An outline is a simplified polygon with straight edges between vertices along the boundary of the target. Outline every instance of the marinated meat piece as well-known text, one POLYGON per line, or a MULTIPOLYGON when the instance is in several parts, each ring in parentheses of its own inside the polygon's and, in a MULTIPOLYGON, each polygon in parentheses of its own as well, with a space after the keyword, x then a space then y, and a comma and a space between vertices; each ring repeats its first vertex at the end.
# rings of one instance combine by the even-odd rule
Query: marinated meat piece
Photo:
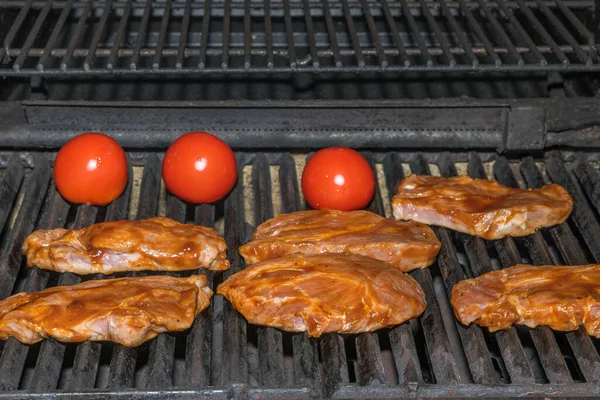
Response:
POLYGON ((94 224, 86 228, 74 230, 59 229, 34 231, 24 242, 23 251, 27 258, 28 265, 50 270, 83 274, 99 273, 108 274, 121 271, 132 271, 149 270, 172 271, 192 270, 202 267, 212 270, 225 270, 229 268, 229 262, 226 258, 226 243, 212 228, 180 223, 165 217, 157 217, 149 219, 136 221, 118 221, 94 224))
POLYGON ((365 211, 347 211, 313 210, 280 215, 267 221, 259 226, 253 236, 253 240, 240 248, 239 252, 249 264, 272 259, 298 252, 305 254, 338 253, 357 254, 367 256, 385 261, 405 272, 418 268, 425 268, 433 263, 441 247, 440 243, 431 229, 427 226, 412 222, 400 222, 365 211))
POLYGON ((484 238, 490 240, 499 239, 506 236, 523 236, 533 233, 537 228, 554 226, 563 222, 570 214, 572 207, 572 199, 564 188, 555 184, 550 184, 538 189, 522 189, 510 188, 493 181, 470 178, 466 175, 448 178, 441 177, 410 175, 401 182, 392 201, 393 213, 396 219, 417 221, 422 223, 441 226, 484 238))
POLYGON ((514 324, 522 324, 532 328, 542 324, 560 331, 571 331, 583 324, 588 334, 600 338, 600 265, 570 266, 541 266, 519 265, 513 267, 484 274, 477 278, 461 281, 453 287, 451 302, 455 313, 460 322, 466 325, 473 323, 487 327, 492 331, 505 329, 514 324))
POLYGON ((291 332, 305 332, 316 338, 328 332, 360 333, 400 324, 421 314, 426 306, 424 294, 414 279, 385 262, 358 255, 332 254, 310 255, 295 254, 255 264, 233 275, 218 287, 217 293, 225 296, 250 323, 279 328, 291 332))
POLYGON ((202 276, 192 276, 188 278, 177 278, 166 276, 151 276, 147 277, 93 280, 71 286, 55 287, 31 294, 21 293, 12 296, 0 302, 0 339, 5 340, 12 336, 26 344, 32 344, 49 337, 65 342, 100 341, 111 341, 127 346, 137 346, 163 332, 185 330, 191 326, 196 316, 209 305, 212 292, 206 285, 206 278, 202 276))

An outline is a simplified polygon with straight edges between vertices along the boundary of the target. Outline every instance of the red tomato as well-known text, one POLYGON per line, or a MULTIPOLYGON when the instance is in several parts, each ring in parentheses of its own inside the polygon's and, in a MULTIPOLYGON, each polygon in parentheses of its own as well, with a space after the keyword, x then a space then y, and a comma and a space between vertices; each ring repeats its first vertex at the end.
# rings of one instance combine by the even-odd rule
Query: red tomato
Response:
POLYGON ((126 186, 128 177, 128 168, 126 155, 120 145, 113 138, 101 133, 84 133, 70 140, 60 149, 54 162, 53 175, 57 189, 65 199, 71 202, 102 206, 112 202, 122 193, 126 186))
POLYGON ((193 203, 211 203, 223 198, 234 187, 237 177, 237 163, 233 152, 227 144, 215 136, 202 132, 191 132, 182 136, 175 141, 166 152, 162 166, 162 176, 168 190, 181 199, 193 203))
POLYGON ((369 204, 375 192, 375 178, 369 163, 357 152, 349 148, 334 147, 317 151, 307 163, 304 169, 302 177, 302 189, 305 197, 310 206, 316 209, 326 208, 346 211, 360 209, 369 204))

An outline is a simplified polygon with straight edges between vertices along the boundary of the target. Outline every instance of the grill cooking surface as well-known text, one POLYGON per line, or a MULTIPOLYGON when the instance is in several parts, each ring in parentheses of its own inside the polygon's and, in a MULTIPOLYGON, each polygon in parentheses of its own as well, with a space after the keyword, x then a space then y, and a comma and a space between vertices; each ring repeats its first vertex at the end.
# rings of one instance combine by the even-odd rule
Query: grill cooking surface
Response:
POLYGON ((595 43, 592 17, 594 8, 593 1, 459 0, 288 0, 247 1, 237 0, 173 0, 151 1, 116 0, 4 0, 0 6, 0 37, 3 41, 0 51, 0 75, 71 75, 156 74, 171 75, 194 74, 268 74, 276 72, 437 71, 489 72, 494 71, 594 71, 600 69, 600 59, 595 43))
MULTIPOLYGON (((582 330, 568 333, 554 332, 544 326, 536 329, 517 327, 492 334, 476 325, 466 328, 456 322, 449 305, 448 292, 457 281, 518 263, 547 264, 582 264, 600 261, 600 226, 598 222, 600 177, 594 155, 577 155, 547 154, 543 160, 526 158, 517 162, 489 154, 439 153, 365 153, 377 172, 379 188, 369 210, 390 217, 389 201, 400 179, 409 172, 449 176, 464 172, 479 178, 494 178, 508 186, 537 187, 551 180, 564 186, 574 199, 574 211, 566 223, 522 238, 487 241, 434 227, 443 247, 437 261, 430 269, 411 272, 426 294, 428 307, 421 317, 392 329, 353 336, 327 335, 319 340, 247 324, 219 295, 214 298, 211 307, 199 316, 189 331, 172 335, 166 333, 138 348, 127 348, 109 343, 62 344, 50 339, 29 347, 12 339, 3 343, 0 359, 0 389, 26 398, 30 392, 78 393, 95 390, 100 399, 109 391, 124 397, 137 395, 184 398, 202 395, 223 398, 269 398, 325 396, 354 397, 466 397, 477 396, 512 397, 527 395, 538 397, 596 395, 600 372, 599 340, 588 337, 582 330)), ((233 267, 222 275, 208 272, 208 281, 214 287, 226 277, 245 266, 236 249, 249 238, 255 226, 274 215, 306 208, 298 190, 298 178, 306 156, 287 153, 237 153, 241 173, 236 188, 220 205, 188 206, 166 193, 160 179, 160 153, 130 153, 134 166, 126 193, 107 207, 69 206, 56 191, 51 179, 49 153, 2 153, 0 173, 0 298, 21 291, 36 291, 49 286, 79 283, 80 277, 27 268, 20 252, 22 241, 34 228, 79 227, 100 221, 166 215, 178 220, 213 226, 226 238, 233 267)))

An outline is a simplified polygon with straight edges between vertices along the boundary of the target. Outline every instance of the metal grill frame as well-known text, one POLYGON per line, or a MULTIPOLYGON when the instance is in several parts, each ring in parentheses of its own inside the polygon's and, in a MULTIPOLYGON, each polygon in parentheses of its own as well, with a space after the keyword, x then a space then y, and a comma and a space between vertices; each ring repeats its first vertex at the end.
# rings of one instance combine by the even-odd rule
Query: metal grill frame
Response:
MULTIPOLYGON (((146 378, 141 388, 132 389, 138 348, 112 347, 110 389, 94 390, 101 349, 106 344, 86 342, 75 346, 71 376, 65 389, 56 390, 64 361, 66 345, 48 339, 41 344, 30 387, 16 391, 29 348, 12 339, 5 342, 0 359, 0 395, 9 398, 59 397, 118 398, 299 398, 330 397, 353 398, 452 398, 487 397, 504 398, 595 397, 600 376, 600 360, 597 339, 592 339, 581 330, 565 334, 556 334, 544 327, 533 329, 511 329, 490 335, 478 326, 463 327, 453 319, 450 326, 446 320, 445 301, 435 283, 443 282, 442 293, 448 293, 457 281, 492 269, 491 257, 497 258, 504 268, 528 256, 533 264, 560 263, 560 259, 573 265, 600 259, 600 226, 598 222, 600 175, 590 162, 598 162, 598 154, 549 152, 536 159, 529 157, 520 160, 518 178, 508 159, 488 153, 363 153, 372 164, 381 163, 388 195, 392 194, 407 164, 412 172, 429 174, 434 164, 442 176, 457 174, 456 162, 467 162, 467 173, 474 177, 487 178, 483 162, 494 160, 493 175, 503 184, 517 187, 521 179, 529 188, 543 185, 540 161, 549 178, 565 187, 574 198, 574 212, 566 223, 522 238, 510 238, 489 242, 441 228, 434 228, 443 246, 435 265, 428 269, 411 272, 426 294, 429 308, 417 320, 423 335, 425 356, 419 355, 409 322, 388 331, 399 385, 390 385, 384 371, 377 334, 364 334, 346 338, 333 333, 315 341, 301 334, 291 335, 295 385, 285 384, 282 337, 290 335, 271 328, 257 328, 259 374, 257 386, 250 383, 249 377, 248 326, 243 318, 224 300, 222 314, 211 316, 215 311, 214 305, 199 317, 187 335, 184 385, 172 388, 175 337, 165 334, 149 342, 146 378), (224 333, 219 354, 211 353, 207 344, 214 340, 208 333, 215 317, 222 319, 224 333), (351 382, 346 340, 356 345, 356 382, 351 382), (576 361, 580 382, 575 382, 565 362, 565 345, 576 361), (496 342, 504 368, 495 369, 489 340, 496 342), (458 247, 469 258, 468 269, 457 257, 458 247), (221 362, 218 371, 211 371, 210 357, 218 357, 221 362), (560 257, 550 251, 548 235, 560 253, 560 257), (536 349, 533 357, 524 351, 525 347, 536 349), (322 370, 317 369, 319 352, 322 360, 322 370), (422 374, 423 368, 434 377, 427 378, 422 374), (558 337, 569 343, 558 346, 558 337), (459 366, 466 361, 468 372, 459 366)), ((4 152, 0 161, 4 170, 1 203, 11 205, 21 192, 24 201, 0 248, 0 288, 3 296, 13 291, 15 283, 27 291, 39 290, 48 284, 75 284, 79 278, 72 274, 58 274, 24 266, 19 249, 23 239, 33 228, 64 226, 69 214, 74 215, 73 226, 84 226, 98 220, 112 220, 127 217, 130 190, 105 209, 85 206, 71 207, 57 193, 51 181, 50 159, 54 153, 36 152, 4 152)), ((241 175, 245 166, 252 165, 252 210, 255 225, 273 215, 270 165, 278 165, 282 213, 304 208, 299 196, 296 166, 289 153, 237 152, 241 175)), ((224 273, 224 278, 244 267, 236 248, 253 232, 244 215, 244 195, 248 190, 241 179, 223 204, 225 237, 232 268, 224 273)), ((129 153, 132 164, 144 166, 136 218, 153 216, 158 210, 161 153, 129 153)), ((203 204, 192 209, 194 222, 211 225, 215 222, 216 206, 203 204)), ((166 201, 166 215, 183 221, 187 205, 169 195, 166 201)), ((384 215, 383 192, 379 187, 369 210, 384 215)), ((10 207, 1 207, 0 225, 8 224, 10 207)))
POLYGON ((556 148, 600 148, 600 98, 565 98, 509 100, 474 100, 461 98, 421 100, 301 101, 238 101, 216 102, 163 101, 137 102, 115 101, 68 101, 36 100, 17 102, 0 102, 0 145, 8 150, 32 147, 43 149, 57 149, 78 133, 89 131, 101 131, 111 135, 127 148, 148 148, 149 143, 158 148, 167 148, 181 133, 201 128, 215 134, 237 149, 302 149, 341 145, 364 149, 408 148, 413 149, 473 149, 485 151, 494 150, 500 153, 539 151, 556 148))
POLYGON ((0 52, 0 76, 94 77, 99 76, 202 76, 308 74, 439 72, 448 73, 573 72, 591 72, 600 70, 600 57, 593 28, 587 26, 574 14, 578 10, 596 14, 594 2, 582 0, 534 0, 474 0, 371 0, 272 0, 268 1, 230 0, 195 1, 191 0, 140 1, 124 0, 3 0, 0 11, 14 10, 15 20, 5 34, 0 52), (179 22, 176 32, 169 28, 175 19, 179 22), (65 40, 66 27, 72 30, 72 36, 65 40), (178 35, 178 39, 169 44, 169 35, 178 35), (219 30, 211 29, 211 25, 218 24, 219 30), (105 41, 111 36, 112 45, 105 41))

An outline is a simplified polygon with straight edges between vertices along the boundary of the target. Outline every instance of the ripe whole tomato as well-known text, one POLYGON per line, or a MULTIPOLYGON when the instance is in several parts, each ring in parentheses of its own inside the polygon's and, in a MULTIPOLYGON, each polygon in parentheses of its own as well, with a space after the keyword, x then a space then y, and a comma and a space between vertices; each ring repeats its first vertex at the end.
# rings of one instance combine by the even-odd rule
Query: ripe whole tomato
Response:
POLYGON ((181 199, 193 203, 212 203, 222 198, 230 192, 237 179, 237 165, 234 153, 228 145, 216 136, 203 132, 190 132, 180 137, 170 146, 165 155, 162 166, 162 175, 165 185, 170 192, 181 199))
POLYGON ((354 150, 342 147, 331 147, 316 152, 306 165, 302 175, 302 189, 307 202, 312 208, 319 209, 323 208, 349 211, 363 208, 369 204, 375 192, 375 179, 373 171, 366 159, 354 150))
POLYGON ((113 138, 101 133, 84 133, 70 140, 59 150, 54 163, 53 176, 57 189, 66 200, 75 203, 84 203, 90 205, 103 206, 113 201, 122 193, 126 186, 128 177, 128 168, 126 155, 121 146, 113 138))

